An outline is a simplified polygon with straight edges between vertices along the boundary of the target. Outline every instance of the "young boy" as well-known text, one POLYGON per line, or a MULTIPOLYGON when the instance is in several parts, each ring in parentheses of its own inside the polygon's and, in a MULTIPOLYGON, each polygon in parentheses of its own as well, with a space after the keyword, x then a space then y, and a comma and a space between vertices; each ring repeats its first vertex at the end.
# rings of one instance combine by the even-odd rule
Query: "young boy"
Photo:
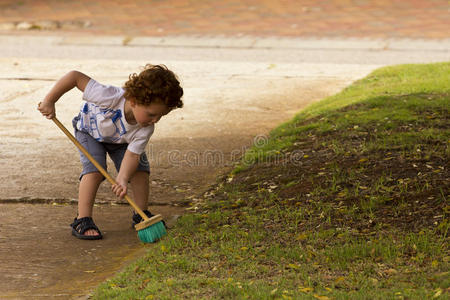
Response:
MULTIPOLYGON (((148 211, 149 175, 150 171, 148 161, 144 151, 150 137, 154 130, 154 124, 173 109, 183 107, 182 99, 183 91, 175 74, 163 65, 147 65, 140 74, 132 74, 122 88, 100 84, 86 75, 77 71, 72 71, 61 78, 38 105, 38 110, 49 119, 55 118, 55 104, 62 95, 75 87, 82 91, 84 102, 78 115, 73 120, 76 138, 99 163, 106 169, 106 152, 111 157, 118 172, 116 183, 112 187, 112 191, 122 199, 127 192, 127 185, 129 181, 133 191, 134 201, 150 218, 152 214, 148 211)), ((98 188, 104 177, 88 159, 80 152, 80 157, 83 167, 80 177, 78 208, 78 214, 71 226, 73 235, 81 239, 101 239, 102 235, 92 218, 93 205, 98 188)), ((142 220, 138 214, 134 213, 132 218, 134 225, 142 220)))

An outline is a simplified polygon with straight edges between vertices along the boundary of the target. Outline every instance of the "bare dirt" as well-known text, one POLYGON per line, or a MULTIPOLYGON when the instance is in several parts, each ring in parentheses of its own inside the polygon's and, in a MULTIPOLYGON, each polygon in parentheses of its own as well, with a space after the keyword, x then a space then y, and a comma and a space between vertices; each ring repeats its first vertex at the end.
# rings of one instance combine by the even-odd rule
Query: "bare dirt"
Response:
MULTIPOLYGON (((4 62, 20 68, 37 70, 25 80, 0 80, 2 95, 0 110, 3 120, 0 130, 0 164, 2 168, 0 175, 0 267, 0 298, 75 298, 88 294, 90 290, 141 254, 156 245, 142 245, 131 227, 131 209, 113 197, 106 182, 100 187, 93 218, 105 235, 102 241, 82 241, 71 237, 69 225, 76 214, 76 201, 80 166, 77 150, 54 124, 40 116, 35 107, 64 70, 81 69, 99 81, 119 85, 127 78, 122 75, 136 71, 139 62, 117 62, 112 66, 105 62, 93 63, 36 60, 28 61, 4 62), (48 67, 43 70, 38 66, 46 63, 48 67), (98 73, 100 68, 109 70, 98 73)), ((334 93, 350 83, 349 78, 305 78, 263 77, 225 74, 208 78, 208 84, 198 85, 207 75, 196 74, 184 76, 185 108, 173 112, 159 123, 148 148, 152 172, 150 186, 151 212, 162 214, 173 225, 177 216, 183 214, 187 206, 195 202, 219 176, 229 172, 234 164, 255 139, 265 139, 270 129, 291 118, 296 112, 312 102, 334 93)), ((71 120, 77 111, 81 94, 77 91, 70 91, 57 105, 57 116, 69 129, 71 120)), ((188 67, 181 64, 173 66, 181 73, 189 74, 188 67)))

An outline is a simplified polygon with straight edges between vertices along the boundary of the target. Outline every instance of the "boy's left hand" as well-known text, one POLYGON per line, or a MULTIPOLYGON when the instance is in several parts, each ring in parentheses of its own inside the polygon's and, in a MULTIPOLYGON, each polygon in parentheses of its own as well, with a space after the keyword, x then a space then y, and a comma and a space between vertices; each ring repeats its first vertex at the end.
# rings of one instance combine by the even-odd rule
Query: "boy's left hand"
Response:
POLYGON ((121 198, 119 199, 123 199, 127 192, 127 184, 128 180, 122 180, 118 178, 116 178, 116 184, 112 185, 111 189, 116 195, 117 196, 121 198))
POLYGON ((41 113, 44 116, 48 119, 51 119, 55 117, 56 116, 55 109, 55 104, 51 102, 45 101, 41 102, 39 102, 37 108, 41 113))

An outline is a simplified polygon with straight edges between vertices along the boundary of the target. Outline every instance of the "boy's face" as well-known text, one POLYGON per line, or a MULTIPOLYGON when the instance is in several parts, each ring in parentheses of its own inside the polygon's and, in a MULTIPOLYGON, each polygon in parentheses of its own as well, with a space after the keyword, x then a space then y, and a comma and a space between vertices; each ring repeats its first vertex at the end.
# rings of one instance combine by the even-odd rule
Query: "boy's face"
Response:
POLYGON ((158 122, 162 116, 166 115, 172 110, 164 104, 158 101, 150 104, 151 105, 144 105, 138 104, 131 100, 130 104, 134 117, 136 121, 140 126, 145 127, 149 126, 158 122))

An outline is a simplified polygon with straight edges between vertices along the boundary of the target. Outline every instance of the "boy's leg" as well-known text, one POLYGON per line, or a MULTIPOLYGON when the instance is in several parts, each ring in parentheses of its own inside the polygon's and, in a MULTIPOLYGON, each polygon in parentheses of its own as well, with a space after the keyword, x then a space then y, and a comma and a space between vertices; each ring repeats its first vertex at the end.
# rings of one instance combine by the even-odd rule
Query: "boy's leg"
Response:
MULTIPOLYGON (((78 212, 78 219, 85 217, 92 217, 93 207, 97 191, 100 185, 104 178, 102 174, 98 172, 93 172, 84 175, 81 179, 79 187, 78 212)), ((89 236, 95 236, 99 234, 96 230, 90 229, 83 234, 89 236)))
MULTIPOLYGON (((147 157, 145 153, 143 153, 140 158, 138 167, 136 171, 130 179, 131 190, 133 191, 133 199, 139 208, 146 210, 148 205, 149 183, 149 175, 150 171, 149 164, 147 157)), ((105 144, 107 151, 114 163, 117 171, 119 172, 121 164, 127 148, 128 144, 105 144)))
POLYGON ((78 211, 78 218, 88 217, 92 217, 92 211, 95 199, 96 194, 99 186, 103 179, 103 176, 98 172, 94 172, 92 173, 88 173, 83 176, 80 182, 79 188, 78 211))
POLYGON ((143 210, 146 210, 148 206, 149 183, 149 173, 145 171, 141 171, 137 170, 131 179, 130 182, 133 193, 133 199, 139 208, 143 210))
MULTIPOLYGON (((78 219, 85 217, 92 217, 93 206, 98 188, 100 184, 104 179, 104 178, 94 165, 84 155, 80 150, 80 159, 83 166, 83 170, 80 176, 80 180, 78 202, 78 219)), ((76 138, 96 160, 100 165, 106 169, 106 150, 102 143, 97 141, 87 133, 75 130, 75 134, 76 138)), ((91 236, 96 236, 100 234, 96 230, 90 229, 85 232, 84 235, 91 236)))

